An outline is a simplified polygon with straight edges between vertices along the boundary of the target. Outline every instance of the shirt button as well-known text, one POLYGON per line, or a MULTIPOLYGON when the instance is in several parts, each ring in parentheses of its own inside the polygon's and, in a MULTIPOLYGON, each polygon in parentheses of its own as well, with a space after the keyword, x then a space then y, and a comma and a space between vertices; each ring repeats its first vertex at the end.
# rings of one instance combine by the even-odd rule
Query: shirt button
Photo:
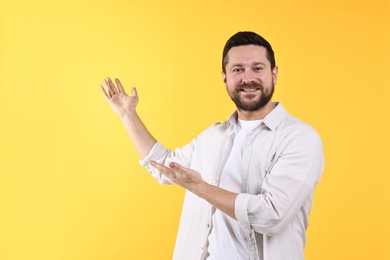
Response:
POLYGON ((211 225, 207 223, 205 226, 205 227, 207 230, 210 226, 211 225))
POLYGON ((202 250, 204 251, 206 249, 205 246, 202 246, 202 250))

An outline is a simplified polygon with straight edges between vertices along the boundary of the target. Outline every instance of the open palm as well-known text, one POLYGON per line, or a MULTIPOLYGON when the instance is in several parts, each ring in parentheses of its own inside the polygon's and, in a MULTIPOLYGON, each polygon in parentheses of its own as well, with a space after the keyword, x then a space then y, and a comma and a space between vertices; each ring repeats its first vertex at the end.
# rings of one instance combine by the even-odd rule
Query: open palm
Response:
POLYGON ((106 78, 103 82, 105 88, 100 85, 103 95, 114 111, 116 113, 121 117, 127 112, 135 111, 138 101, 138 97, 136 89, 132 87, 132 96, 129 96, 125 91, 119 79, 115 79, 117 86, 117 88, 110 78, 106 78))

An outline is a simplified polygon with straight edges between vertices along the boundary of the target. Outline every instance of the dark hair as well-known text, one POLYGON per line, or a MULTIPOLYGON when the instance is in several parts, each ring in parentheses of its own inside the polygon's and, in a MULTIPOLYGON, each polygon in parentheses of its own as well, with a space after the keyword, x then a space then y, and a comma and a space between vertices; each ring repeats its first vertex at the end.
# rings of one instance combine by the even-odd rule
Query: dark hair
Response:
POLYGON ((227 55, 229 50, 234 47, 246 45, 255 45, 264 47, 266 50, 266 56, 269 61, 271 65, 271 69, 274 69, 275 65, 275 58, 273 50, 269 42, 259 35, 253 32, 247 31, 242 31, 244 32, 239 32, 230 37, 228 41, 227 41, 223 50, 222 63, 222 69, 225 74, 226 72, 226 65, 228 62, 228 55, 227 55))

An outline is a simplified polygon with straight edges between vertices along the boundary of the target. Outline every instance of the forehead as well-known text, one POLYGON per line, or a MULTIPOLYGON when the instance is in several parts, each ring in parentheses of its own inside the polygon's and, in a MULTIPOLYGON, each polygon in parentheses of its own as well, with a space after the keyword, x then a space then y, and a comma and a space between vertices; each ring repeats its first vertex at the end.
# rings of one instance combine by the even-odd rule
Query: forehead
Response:
POLYGON ((236 64, 246 64, 261 63, 270 64, 266 56, 267 53, 266 48, 262 47, 264 46, 252 45, 242 45, 244 46, 239 46, 231 48, 228 53, 228 61, 227 66, 232 66, 236 64))

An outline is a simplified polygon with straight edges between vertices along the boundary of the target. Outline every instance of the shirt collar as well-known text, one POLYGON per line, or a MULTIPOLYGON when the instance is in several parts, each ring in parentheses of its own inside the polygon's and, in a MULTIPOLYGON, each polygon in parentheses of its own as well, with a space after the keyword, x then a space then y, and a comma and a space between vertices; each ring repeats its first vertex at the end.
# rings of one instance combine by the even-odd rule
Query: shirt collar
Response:
MULTIPOLYGON (((284 118, 287 116, 287 113, 283 106, 280 102, 275 102, 274 104, 276 105, 274 109, 271 112, 267 114, 262 123, 268 127, 272 131, 276 129, 276 128, 282 120, 284 118)), ((238 127, 238 119, 237 111, 236 111, 229 117, 227 122, 228 126, 238 127)))

